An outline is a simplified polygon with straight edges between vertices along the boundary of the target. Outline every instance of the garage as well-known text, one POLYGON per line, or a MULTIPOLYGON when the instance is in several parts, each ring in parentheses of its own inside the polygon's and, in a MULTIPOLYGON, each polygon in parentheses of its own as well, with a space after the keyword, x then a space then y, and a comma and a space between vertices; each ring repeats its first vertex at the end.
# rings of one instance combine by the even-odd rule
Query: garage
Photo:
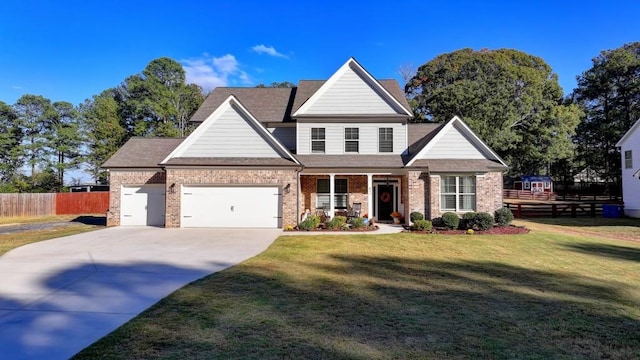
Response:
POLYGON ((230 228, 245 227, 268 228, 278 228, 281 216, 280 209, 280 189, 276 186, 254 187, 245 187, 187 186, 182 186, 181 197, 181 227, 209 227, 230 228))
POLYGON ((165 188, 164 184, 148 184, 150 185, 134 186, 126 185, 122 187, 121 194, 121 225, 156 226, 164 226, 165 222, 165 188))

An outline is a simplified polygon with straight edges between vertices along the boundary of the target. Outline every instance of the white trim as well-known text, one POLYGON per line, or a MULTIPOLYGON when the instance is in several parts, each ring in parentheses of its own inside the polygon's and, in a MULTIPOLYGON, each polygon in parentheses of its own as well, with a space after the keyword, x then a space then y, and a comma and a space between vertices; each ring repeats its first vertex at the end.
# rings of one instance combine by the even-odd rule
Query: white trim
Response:
POLYGON ((462 126, 462 130, 470 136, 481 146, 484 150, 490 154, 503 165, 508 168, 508 166, 502 158, 498 155, 471 130, 458 116, 455 116, 445 124, 440 130, 418 153, 407 163, 406 167, 412 166, 415 161, 423 157, 444 135, 447 131, 453 127, 456 122, 462 126))
POLYGON ((300 107, 292 116, 294 118, 305 113, 318 99, 322 97, 327 90, 331 88, 336 81, 351 68, 366 78, 371 86, 375 87, 377 91, 381 92, 386 98, 387 101, 393 103, 396 107, 396 112, 400 109, 403 114, 412 117, 414 115, 408 110, 397 100, 372 76, 352 57, 351 57, 304 103, 300 107))
POLYGON ((283 145, 246 109, 234 95, 230 95, 227 99, 210 114, 195 130, 192 134, 191 134, 166 157, 160 164, 163 165, 172 158, 179 157, 212 126, 221 114, 230 109, 233 105, 237 106, 240 110, 256 127, 272 144, 279 148, 281 154, 285 154, 290 159, 294 161, 298 165, 302 165, 284 145, 283 145))
POLYGON ((622 145, 631 135, 636 129, 640 128, 640 119, 638 119, 632 126, 623 136, 616 144, 616 147, 621 147, 622 145))
POLYGON ((463 175, 458 174, 456 175, 443 175, 449 177, 455 177, 455 194, 450 193, 446 193, 446 195, 455 195, 455 209, 444 209, 442 206, 442 198, 443 194, 442 189, 443 185, 442 178, 439 184, 439 211, 460 213, 471 212, 477 211, 478 203, 478 187, 477 176, 473 174, 463 175), (460 190, 461 187, 460 180, 463 177, 473 177, 474 181, 474 194, 473 192, 474 200, 473 209, 461 209, 459 202, 461 195, 469 195, 472 193, 462 193, 460 190))

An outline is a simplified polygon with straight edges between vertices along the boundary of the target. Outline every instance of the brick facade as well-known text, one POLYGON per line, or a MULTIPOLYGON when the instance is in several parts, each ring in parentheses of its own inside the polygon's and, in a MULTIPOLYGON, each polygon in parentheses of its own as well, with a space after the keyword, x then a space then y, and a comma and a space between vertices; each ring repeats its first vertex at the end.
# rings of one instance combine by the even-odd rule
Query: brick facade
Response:
MULTIPOLYGON (((368 206, 367 183, 367 175, 345 175, 347 176, 336 175, 335 179, 347 179, 348 191, 348 203, 350 207, 354 203, 361 203, 361 214, 364 215, 367 211, 368 206)), ((308 209, 313 213, 317 206, 316 202, 317 190, 317 180, 322 178, 329 179, 329 175, 301 175, 301 195, 302 199, 301 203, 302 207, 301 211, 308 209)))
MULTIPOLYGON (((489 172, 484 174, 476 176, 476 212, 487 212, 493 215, 494 210, 503 207, 503 179, 502 172, 489 172)), ((441 216, 444 212, 440 210, 440 175, 432 175, 428 183, 427 200, 430 206, 428 213, 428 218, 433 218, 441 216)))
POLYGON ((282 194, 282 226, 297 224, 298 213, 297 204, 297 170, 284 169, 280 170, 262 170, 258 169, 244 170, 218 169, 166 169, 166 181, 168 189, 166 197, 166 227, 180 227, 180 189, 182 185, 194 185, 198 184, 209 185, 245 185, 249 186, 262 185, 275 185, 280 187, 282 194), (283 190, 288 186, 288 191, 283 190))
POLYGON ((121 189, 123 185, 128 185, 139 186, 147 184, 165 184, 165 173, 162 171, 124 171, 110 170, 110 190, 109 209, 107 213, 107 226, 116 226, 120 225, 121 189))

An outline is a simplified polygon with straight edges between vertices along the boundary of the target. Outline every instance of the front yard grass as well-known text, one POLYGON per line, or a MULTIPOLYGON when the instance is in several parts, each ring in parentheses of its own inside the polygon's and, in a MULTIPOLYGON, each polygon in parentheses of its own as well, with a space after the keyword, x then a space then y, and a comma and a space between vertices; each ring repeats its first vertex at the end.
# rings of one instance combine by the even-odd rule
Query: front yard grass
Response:
POLYGON ((454 236, 412 234, 333 236, 288 236, 279 238, 266 252, 246 262, 195 282, 167 297, 139 316, 77 355, 75 359, 131 359, 154 358, 181 359, 278 359, 282 358, 347 359, 431 358, 440 359, 514 358, 531 359, 638 358, 640 345, 640 243, 570 235, 540 229, 525 235, 505 236, 488 235, 454 236))

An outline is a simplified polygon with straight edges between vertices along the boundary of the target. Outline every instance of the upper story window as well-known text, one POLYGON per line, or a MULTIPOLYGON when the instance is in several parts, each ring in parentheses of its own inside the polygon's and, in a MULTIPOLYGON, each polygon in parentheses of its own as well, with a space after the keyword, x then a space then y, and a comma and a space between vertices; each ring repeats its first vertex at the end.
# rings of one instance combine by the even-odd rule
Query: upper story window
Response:
POLYGON ((475 211, 476 199, 476 189, 475 176, 442 176, 440 189, 441 193, 441 199, 440 208, 444 211, 453 211, 457 212, 466 211, 475 211))
POLYGON ((325 153, 325 128, 311 128, 311 147, 312 153, 325 153))
POLYGON ((345 128, 345 152, 359 152, 359 129, 357 128, 345 128))
POLYGON ((625 168, 625 169, 629 169, 633 167, 632 155, 632 151, 630 150, 628 150, 624 152, 625 168))
POLYGON ((379 152, 393 152, 393 128, 379 128, 379 152))

